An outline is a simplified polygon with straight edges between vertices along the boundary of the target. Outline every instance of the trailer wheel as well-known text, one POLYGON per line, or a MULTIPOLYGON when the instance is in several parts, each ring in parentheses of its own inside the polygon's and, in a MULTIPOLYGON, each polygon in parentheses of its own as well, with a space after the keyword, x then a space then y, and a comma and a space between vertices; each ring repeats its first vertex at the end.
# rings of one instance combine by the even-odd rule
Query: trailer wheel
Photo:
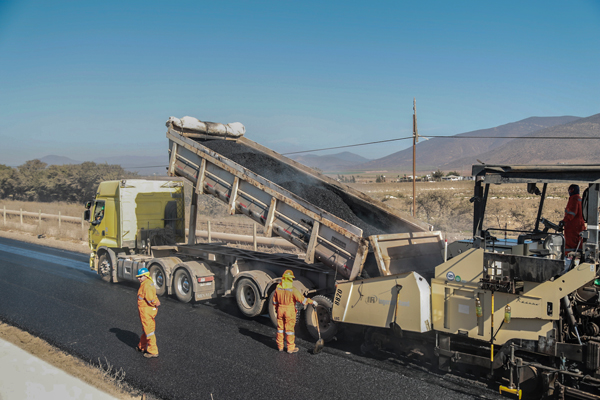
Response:
POLYGON ((236 301, 239 309, 245 316, 251 318, 260 315, 263 311, 265 300, 261 296, 258 286, 250 279, 246 278, 241 278, 236 285, 236 301))
POLYGON ((112 282, 112 277, 113 269, 110 257, 108 253, 104 252, 99 256, 98 269, 98 274, 101 276, 102 280, 109 283, 112 282))
POLYGON ((166 292, 166 277, 163 269, 160 265, 155 263, 150 266, 149 271, 151 279, 154 281, 154 285, 156 290, 156 296, 164 296, 166 292))
POLYGON ((175 272, 174 279, 174 291, 177 298, 180 302, 187 303, 191 301, 193 297, 193 283, 190 275, 188 271, 184 268, 180 268, 175 272))
MULTIPOLYGON (((276 328, 277 326, 277 317, 273 303, 273 298, 275 291, 274 289, 268 299, 268 308, 269 316, 271 320, 274 327, 276 328)), ((299 323, 301 318, 302 305, 298 303, 295 304, 296 312, 296 325, 294 326, 298 326, 299 323)))
POLYGON ((324 341, 329 341, 333 339, 337 332, 338 326, 333 320, 331 316, 333 304, 332 300, 325 296, 321 295, 318 295, 311 298, 319 304, 316 309, 311 305, 308 306, 305 313, 305 320, 308 331, 314 339, 318 339, 319 337, 316 323, 320 324, 319 325, 321 337, 324 341))

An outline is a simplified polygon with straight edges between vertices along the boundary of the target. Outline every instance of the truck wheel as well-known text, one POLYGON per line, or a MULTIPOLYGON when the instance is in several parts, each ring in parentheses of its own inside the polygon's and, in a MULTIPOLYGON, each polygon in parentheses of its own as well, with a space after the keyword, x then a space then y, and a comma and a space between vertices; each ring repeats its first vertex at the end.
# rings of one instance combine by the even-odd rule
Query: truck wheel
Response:
POLYGON ((158 264, 152 264, 149 269, 150 276, 154 283, 156 291, 157 296, 164 296, 166 292, 166 277, 162 267, 158 264))
POLYGON ((175 272, 174 279, 174 291, 177 298, 180 302, 187 303, 191 301, 193 297, 193 283, 190 275, 188 271, 184 268, 180 268, 175 272))
POLYGON ((245 316, 251 318, 260 315, 263 311, 265 300, 261 298, 260 292, 258 287, 251 279, 243 278, 238 281, 236 288, 236 301, 239 309, 245 316))
POLYGON ((112 275, 113 269, 110 256, 104 251, 99 257, 98 266, 98 275, 100 275, 103 281, 108 282, 108 283, 112 282, 112 275))
POLYGON ((333 339, 337 332, 339 326, 333 321, 331 313, 333 305, 332 300, 325 296, 321 295, 317 295, 311 299, 319 303, 316 309, 311 305, 308 306, 305 313, 305 319, 307 328, 309 332, 314 339, 318 339, 319 337, 316 323, 319 323, 321 338, 325 341, 329 341, 333 339))
MULTIPOLYGON (((268 308, 269 316, 272 322, 274 327, 277 327, 277 317, 273 303, 273 298, 275 291, 274 289, 273 291, 269 297, 268 302, 268 308)), ((302 304, 297 303, 295 304, 296 312, 296 326, 298 326, 301 316, 301 312, 303 308, 302 304)))

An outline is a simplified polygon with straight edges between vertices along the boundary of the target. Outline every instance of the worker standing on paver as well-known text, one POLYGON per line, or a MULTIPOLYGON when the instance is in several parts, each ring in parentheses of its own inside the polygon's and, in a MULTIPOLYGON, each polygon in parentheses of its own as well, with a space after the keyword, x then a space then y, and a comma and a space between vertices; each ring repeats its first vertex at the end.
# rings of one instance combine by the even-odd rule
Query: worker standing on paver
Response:
POLYGON ((277 330, 276 341, 279 351, 284 351, 284 332, 286 340, 288 353, 295 353, 299 351, 295 344, 295 335, 296 313, 295 302, 305 305, 310 304, 317 308, 317 302, 307 298, 302 295, 299 290, 293 287, 294 273, 290 270, 286 270, 282 277, 282 281, 277 286, 273 298, 273 303, 277 316, 277 330))
POLYGON ((150 276, 149 272, 147 268, 140 268, 136 276, 140 282, 140 287, 137 293, 139 314, 143 329, 143 332, 136 350, 144 353, 144 357, 149 358, 158 357, 158 350, 156 342, 155 329, 155 318, 157 314, 157 307, 161 304, 156 294, 154 283, 150 276))
POLYGON ((586 229, 582 213, 582 199, 580 196, 580 189, 578 185, 573 184, 568 187, 569 199, 565 210, 565 214, 563 219, 559 225, 564 228, 565 246, 565 255, 571 252, 582 248, 582 240, 580 233, 586 229))

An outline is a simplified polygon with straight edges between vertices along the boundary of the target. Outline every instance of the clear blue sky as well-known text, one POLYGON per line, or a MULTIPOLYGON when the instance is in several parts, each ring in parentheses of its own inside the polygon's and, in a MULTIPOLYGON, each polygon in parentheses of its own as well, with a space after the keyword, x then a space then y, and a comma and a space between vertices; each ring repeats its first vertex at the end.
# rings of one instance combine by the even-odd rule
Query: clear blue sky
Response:
MULTIPOLYGON (((100 156, 129 154, 142 155, 166 154, 165 121, 171 116, 193 116, 205 121, 244 123, 247 137, 280 152, 318 148, 410 136, 412 127, 412 100, 416 96, 420 135, 456 134, 517 121, 532 116, 589 116, 600 112, 600 0, 466 1, 219 1, 56 1, 0 0, 0 164, 15 165, 53 153, 84 161, 100 156)), ((380 158, 411 145, 410 140, 350 149, 368 158, 380 158)))

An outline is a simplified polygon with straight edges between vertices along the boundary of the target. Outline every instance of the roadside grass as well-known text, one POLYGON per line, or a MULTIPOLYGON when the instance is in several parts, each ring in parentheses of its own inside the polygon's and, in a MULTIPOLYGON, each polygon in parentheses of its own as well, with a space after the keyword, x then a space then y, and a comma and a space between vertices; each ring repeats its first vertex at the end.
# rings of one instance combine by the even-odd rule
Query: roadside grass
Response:
MULTIPOLYGON (((416 218, 432 225, 434 230, 441 230, 449 240, 472 237, 473 205, 470 201, 474 194, 474 181, 448 181, 446 182, 416 182, 416 218)), ((495 228, 515 230, 531 230, 535 223, 540 197, 527 193, 525 184, 505 184, 490 186, 484 228, 495 228)), ((401 215, 412 216, 413 196, 413 186, 411 182, 387 182, 383 183, 349 184, 354 188, 374 198, 399 211, 401 215)), ((552 184, 548 186, 542 216, 556 223, 564 217, 564 208, 568 200, 567 185, 552 184)), ((506 237, 517 237, 519 232, 507 232, 506 237)))
MULTIPOLYGON (((416 218, 432 225, 434 230, 441 230, 449 240, 472 237, 473 204, 469 201, 473 197, 474 181, 452 181, 448 182, 416 182, 416 218)), ((539 197, 528 193, 524 184, 491 185, 483 228, 495 228, 513 230, 531 230, 535 223, 539 201, 539 197)), ((197 230, 207 230, 210 221, 212 232, 228 232, 251 236, 255 228, 258 236, 264 236, 264 230, 261 225, 255 224, 243 215, 229 215, 225 205, 211 196, 199 196, 197 230)), ((82 229, 80 224, 63 222, 59 228, 57 220, 45 220, 39 221, 34 217, 25 218, 21 226, 19 216, 7 215, 6 220, 0 219, 0 229, 11 229, 37 235, 88 242, 87 222, 82 229)), ((354 188, 384 203, 402 216, 411 217, 413 202, 413 188, 411 182, 386 182, 382 183, 361 183, 349 184, 354 188)), ((83 205, 63 202, 51 203, 2 200, 0 204, 0 214, 4 207, 8 210, 20 210, 32 212, 79 217, 83 215, 83 205)), ((554 222, 561 221, 568 198, 566 185, 548 185, 547 195, 542 216, 554 222)), ((508 232, 506 237, 516 237, 519 232, 508 232)), ((236 245, 242 248, 252 248, 252 245, 236 245)), ((278 248, 276 252, 291 252, 278 248)), ((261 246, 261 251, 267 248, 261 246)))

